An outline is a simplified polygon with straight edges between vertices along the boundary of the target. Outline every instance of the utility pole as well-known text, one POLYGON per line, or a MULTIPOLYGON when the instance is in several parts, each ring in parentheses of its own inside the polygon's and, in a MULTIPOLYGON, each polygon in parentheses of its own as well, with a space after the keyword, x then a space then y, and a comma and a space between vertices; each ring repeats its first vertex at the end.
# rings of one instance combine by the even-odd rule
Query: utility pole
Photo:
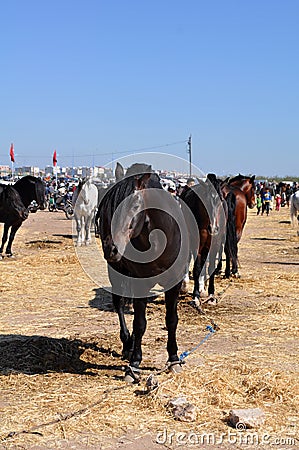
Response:
POLYGON ((192 155, 191 151, 192 147, 192 142, 191 138, 192 140, 191 133, 188 140, 188 146, 189 162, 189 177, 193 176, 192 175, 192 155))

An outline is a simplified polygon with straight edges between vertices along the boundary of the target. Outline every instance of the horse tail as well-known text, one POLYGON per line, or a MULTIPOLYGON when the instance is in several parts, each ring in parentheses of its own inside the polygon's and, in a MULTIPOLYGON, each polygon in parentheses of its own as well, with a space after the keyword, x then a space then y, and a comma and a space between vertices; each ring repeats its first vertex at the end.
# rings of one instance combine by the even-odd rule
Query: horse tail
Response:
POLYGON ((231 192, 229 192, 226 198, 227 206, 227 213, 226 244, 225 242, 226 249, 231 260, 237 262, 237 241, 238 243, 237 237, 236 226, 235 215, 236 199, 235 195, 231 192))
POLYGON ((291 221, 293 225, 294 227, 295 225, 297 213, 297 210, 295 206, 295 195, 293 194, 290 199, 290 213, 291 221))

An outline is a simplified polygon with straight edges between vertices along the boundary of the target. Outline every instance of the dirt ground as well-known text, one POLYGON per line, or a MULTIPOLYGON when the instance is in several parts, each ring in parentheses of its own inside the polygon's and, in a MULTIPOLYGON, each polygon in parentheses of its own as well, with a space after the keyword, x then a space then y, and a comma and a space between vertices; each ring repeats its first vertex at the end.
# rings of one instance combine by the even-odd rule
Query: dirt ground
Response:
MULTIPOLYGON (((299 238, 289 222, 289 212, 286 207, 279 212, 273 211, 269 217, 257 217, 255 210, 249 211, 248 219, 239 248, 241 278, 229 281, 218 278, 215 283, 220 303, 215 307, 206 307, 206 315, 201 315, 189 306, 190 295, 181 299, 179 309, 178 343, 180 352, 194 348, 207 334, 206 328, 212 318, 221 328, 187 358, 182 374, 162 373, 158 375, 159 389, 146 396, 145 383, 147 376, 163 368, 167 358, 163 299, 152 301, 148 305, 146 333, 143 342, 143 375, 140 385, 126 386, 122 380, 124 363, 121 359, 118 320, 112 306, 110 294, 95 283, 87 274, 98 274, 104 285, 108 285, 105 262, 93 256, 100 253, 98 244, 94 244, 95 253, 84 248, 80 249, 80 264, 72 239, 72 225, 61 212, 40 211, 31 215, 18 232, 13 247, 15 257, 0 260, 0 297, 2 302, 0 328, 0 449, 22 449, 82 448, 132 450, 174 448, 207 448, 215 449, 246 448, 299 448, 299 387, 298 383, 299 361, 298 357, 299 331, 299 238), (250 430, 256 440, 251 443, 248 429, 242 432, 229 427, 227 419, 230 408, 261 408, 265 414, 265 423, 258 429, 250 430), (191 422, 175 420, 167 402, 182 395, 196 408, 196 419, 191 422)), ((133 313, 128 309, 127 317, 130 321, 133 313)))

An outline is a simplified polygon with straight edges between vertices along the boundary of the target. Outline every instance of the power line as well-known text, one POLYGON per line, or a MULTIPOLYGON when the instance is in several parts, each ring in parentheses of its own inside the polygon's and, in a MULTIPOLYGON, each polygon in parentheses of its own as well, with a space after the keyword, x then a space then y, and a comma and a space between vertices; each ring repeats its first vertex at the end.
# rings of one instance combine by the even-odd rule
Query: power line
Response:
MULTIPOLYGON (((187 140, 181 140, 183 141, 178 141, 165 144, 148 147, 145 147, 134 149, 119 151, 113 151, 100 153, 84 154, 74 154, 70 155, 66 154, 61 154, 60 157, 65 158, 73 158, 96 157, 101 156, 114 155, 128 153, 134 153, 149 150, 153 150, 161 148, 163 148, 175 145, 186 143, 189 141, 187 140)), ((35 159, 37 156, 16 154, 16 156, 21 159, 35 159)), ((6 157, 7 155, 0 154, 0 157, 6 157)), ((47 158, 47 156, 40 156, 40 158, 47 158)))

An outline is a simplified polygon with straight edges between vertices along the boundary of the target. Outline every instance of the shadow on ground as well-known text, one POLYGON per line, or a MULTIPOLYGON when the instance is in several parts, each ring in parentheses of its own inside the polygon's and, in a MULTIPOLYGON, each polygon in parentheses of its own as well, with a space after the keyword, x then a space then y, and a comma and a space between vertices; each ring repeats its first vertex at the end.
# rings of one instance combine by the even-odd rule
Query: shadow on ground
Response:
MULTIPOLYGON (((95 308, 101 311, 111 312, 115 311, 112 299, 112 295, 110 291, 108 290, 112 288, 97 288, 93 289, 95 296, 89 303, 90 307, 95 308)), ((133 312, 131 308, 131 304, 128 300, 128 304, 125 307, 125 314, 133 314, 133 312)))
POLYGON ((81 374, 96 375, 91 369, 102 370, 122 370, 122 364, 118 365, 105 365, 84 361, 81 357, 86 350, 93 354, 93 359, 100 354, 109 356, 120 357, 122 356, 108 349, 99 346, 95 343, 84 342, 79 339, 54 338, 43 336, 5 335, 0 335, 0 374, 7 375, 12 373, 37 374, 41 374, 51 372, 61 372, 81 374))
MULTIPOLYGON (((114 312, 115 310, 112 299, 112 295, 110 291, 111 287, 98 288, 94 289, 95 296, 89 303, 90 307, 95 308, 101 311, 114 312)), ((148 298, 148 304, 152 303, 157 304, 164 304, 164 296, 161 298, 152 296, 148 298)), ((130 314, 130 315, 134 314, 132 306, 132 300, 128 298, 125 308, 125 314, 130 314)))

